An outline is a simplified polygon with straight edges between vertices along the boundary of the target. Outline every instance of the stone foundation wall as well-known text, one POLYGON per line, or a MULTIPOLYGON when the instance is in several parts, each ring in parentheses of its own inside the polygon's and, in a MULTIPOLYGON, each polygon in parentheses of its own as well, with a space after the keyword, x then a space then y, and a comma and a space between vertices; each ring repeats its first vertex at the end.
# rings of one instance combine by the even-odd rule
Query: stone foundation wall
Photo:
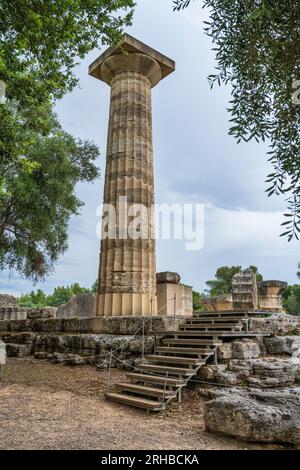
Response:
POLYGON ((236 340, 222 344, 218 349, 218 365, 209 364, 203 367, 199 370, 198 377, 200 381, 215 383, 226 386, 235 386, 250 387, 266 389, 271 388, 290 387, 300 382, 300 336, 292 336, 288 337, 281 337, 253 339, 242 339, 236 340))
POLYGON ((141 334, 144 326, 144 333, 148 334, 150 330, 154 331, 167 330, 176 330, 185 317, 184 316, 170 317, 159 316, 151 317, 130 316, 128 317, 109 317, 105 318, 101 317, 85 318, 56 318, 40 319, 8 320, 0 321, 0 332, 32 332, 67 333, 96 333, 120 335, 131 335, 139 333, 141 334))
POLYGON ((257 317, 258 318, 252 317, 249 324, 250 331, 261 332, 266 332, 272 335, 280 335, 299 334, 300 326, 300 316, 294 316, 282 313, 276 313, 272 315, 265 318, 257 317))
POLYGON ((22 320, 27 318, 27 309, 18 307, 0 307, 0 321, 3 320, 22 320))
POLYGON ((15 307, 9 306, 5 307, 0 307, 0 321, 5 320, 16 320, 35 319, 56 318, 56 308, 49 307, 37 308, 24 308, 17 306, 15 307))
MULTIPOLYGON (((88 334, 63 334, 30 332, 24 333, 14 333, 0 333, 0 338, 5 342, 7 353, 9 357, 20 357, 33 356, 37 359, 45 359, 50 360, 56 363, 65 363, 71 365, 80 365, 84 364, 95 365, 99 368, 106 368, 109 363, 112 350, 112 367, 123 369, 129 369, 136 365, 140 362, 143 348, 143 341, 141 336, 122 335, 88 334)), ((154 342, 154 338, 148 335, 144 340, 144 354, 153 352, 154 342)))
POLYGON ((184 317, 171 318, 165 317, 133 317, 128 317, 89 318, 33 319, 0 321, 0 338, 6 345, 8 356, 13 357, 21 357, 34 355, 38 359, 47 359, 72 365, 85 364, 94 364, 101 368, 107 367, 111 349, 113 350, 112 367, 129 368, 140 362, 143 348, 143 329, 144 331, 144 350, 145 354, 153 351, 154 341, 151 331, 170 330, 177 329, 184 317))

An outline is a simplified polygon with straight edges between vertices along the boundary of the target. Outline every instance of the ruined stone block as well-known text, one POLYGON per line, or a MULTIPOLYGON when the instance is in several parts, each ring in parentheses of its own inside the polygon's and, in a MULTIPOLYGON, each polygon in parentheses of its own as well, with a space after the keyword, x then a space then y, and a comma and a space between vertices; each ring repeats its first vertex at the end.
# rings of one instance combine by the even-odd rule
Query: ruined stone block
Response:
POLYGON ((266 347, 267 352, 272 355, 280 355, 285 354, 294 357, 300 357, 300 336, 275 336, 277 337, 268 338, 268 337, 264 338, 264 342, 266 347))
POLYGON ((22 357, 29 356, 31 353, 31 348, 29 345, 15 344, 7 343, 6 346, 7 356, 10 357, 22 357))
POLYGON ((244 339, 236 340, 232 342, 232 358, 235 359, 249 359, 258 358, 260 355, 260 348, 257 342, 251 339, 246 338, 244 339))

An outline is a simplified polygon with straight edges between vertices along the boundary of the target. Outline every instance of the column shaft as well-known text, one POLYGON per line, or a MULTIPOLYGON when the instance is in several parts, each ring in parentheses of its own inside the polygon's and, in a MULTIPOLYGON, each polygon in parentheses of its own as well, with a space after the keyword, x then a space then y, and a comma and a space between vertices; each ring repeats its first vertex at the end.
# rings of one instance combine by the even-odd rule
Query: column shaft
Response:
POLYGON ((116 209, 116 239, 109 237, 101 240, 99 288, 97 314, 102 316, 121 315, 150 315, 156 313, 156 277, 154 227, 152 208, 154 200, 152 129, 151 90, 151 81, 147 76, 137 71, 122 71, 114 76, 111 83, 111 95, 104 196, 104 204, 110 204, 116 209), (124 237, 124 226, 120 221, 121 214, 125 206, 120 206, 120 201, 127 202, 127 210, 129 214, 125 222, 129 229, 135 217, 139 216, 138 207, 132 208, 133 204, 143 205, 145 224, 140 228, 143 232, 143 236, 134 240, 127 229, 127 238, 124 237))

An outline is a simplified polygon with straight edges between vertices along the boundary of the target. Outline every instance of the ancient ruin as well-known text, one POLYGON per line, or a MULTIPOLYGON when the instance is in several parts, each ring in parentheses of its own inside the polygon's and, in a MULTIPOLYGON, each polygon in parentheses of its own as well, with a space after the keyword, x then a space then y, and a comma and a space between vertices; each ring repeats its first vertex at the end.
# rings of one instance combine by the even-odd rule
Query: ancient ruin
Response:
POLYGON ((182 284, 179 273, 166 271, 156 274, 156 263, 153 214, 154 190, 151 104, 151 89, 176 68, 174 62, 146 45, 126 34, 120 47, 109 48, 90 66, 89 74, 111 86, 111 97, 104 195, 104 217, 110 221, 108 236, 103 236, 101 242, 98 294, 80 294, 58 308, 21 308, 14 296, 0 296, 0 381, 6 356, 20 358, 26 357, 74 366, 89 365, 108 372, 108 377, 105 397, 112 401, 150 411, 163 412, 172 400, 180 402, 185 389, 193 383, 199 394, 206 397, 204 420, 208 431, 234 436, 246 441, 277 442, 300 445, 300 397, 299 393, 300 373, 300 318, 283 312, 282 295, 287 283, 280 281, 264 281, 257 283, 256 274, 249 269, 233 276, 231 294, 225 297, 204 300, 204 311, 193 312, 192 287, 182 284), (135 213, 127 213, 127 207, 133 204, 145 207, 143 237, 136 239, 128 236, 127 229, 135 213), (127 371, 125 380, 116 382, 110 380, 113 368, 127 371), (109 206, 114 208, 114 215, 110 214, 109 206))
POLYGON ((257 282, 256 276, 249 268, 239 273, 238 273, 233 277, 232 288, 232 293, 227 295, 221 296, 211 297, 203 299, 203 306, 208 311, 218 311, 231 310, 235 311, 242 310, 253 310, 276 312, 282 312, 283 310, 282 294, 287 287, 287 283, 283 281, 273 280, 269 280, 257 282))
POLYGON ((89 68, 90 75, 107 83, 111 88, 111 96, 104 195, 104 204, 114 206, 116 217, 114 227, 115 233, 102 238, 101 245, 99 276, 99 291, 96 314, 100 316, 155 315, 157 311, 156 284, 156 266, 153 211, 154 194, 151 93, 151 89, 175 69, 175 62, 130 36, 126 34, 120 47, 107 49, 89 68), (134 205, 144 205, 146 222, 142 228, 145 232, 142 237, 134 239, 128 235, 128 226, 130 222, 126 208, 134 205))

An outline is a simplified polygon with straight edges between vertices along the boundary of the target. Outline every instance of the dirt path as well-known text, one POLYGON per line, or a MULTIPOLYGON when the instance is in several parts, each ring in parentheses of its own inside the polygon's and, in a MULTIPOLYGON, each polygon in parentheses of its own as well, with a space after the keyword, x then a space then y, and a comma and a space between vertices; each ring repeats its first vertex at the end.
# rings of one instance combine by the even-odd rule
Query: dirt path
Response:
MULTIPOLYGON (((5 371, 4 381, 0 388, 0 449, 92 449, 105 450, 152 449, 156 450, 177 449, 223 449, 281 449, 285 447, 243 443, 233 439, 216 436, 205 432, 203 420, 203 399, 198 396, 196 391, 186 390, 182 404, 173 404, 164 415, 152 414, 111 403, 104 400, 104 393, 107 374, 89 366, 73 368, 61 365, 54 365, 38 361, 10 359, 5 371)), ((120 372, 114 372, 114 381, 125 376, 120 372)))

